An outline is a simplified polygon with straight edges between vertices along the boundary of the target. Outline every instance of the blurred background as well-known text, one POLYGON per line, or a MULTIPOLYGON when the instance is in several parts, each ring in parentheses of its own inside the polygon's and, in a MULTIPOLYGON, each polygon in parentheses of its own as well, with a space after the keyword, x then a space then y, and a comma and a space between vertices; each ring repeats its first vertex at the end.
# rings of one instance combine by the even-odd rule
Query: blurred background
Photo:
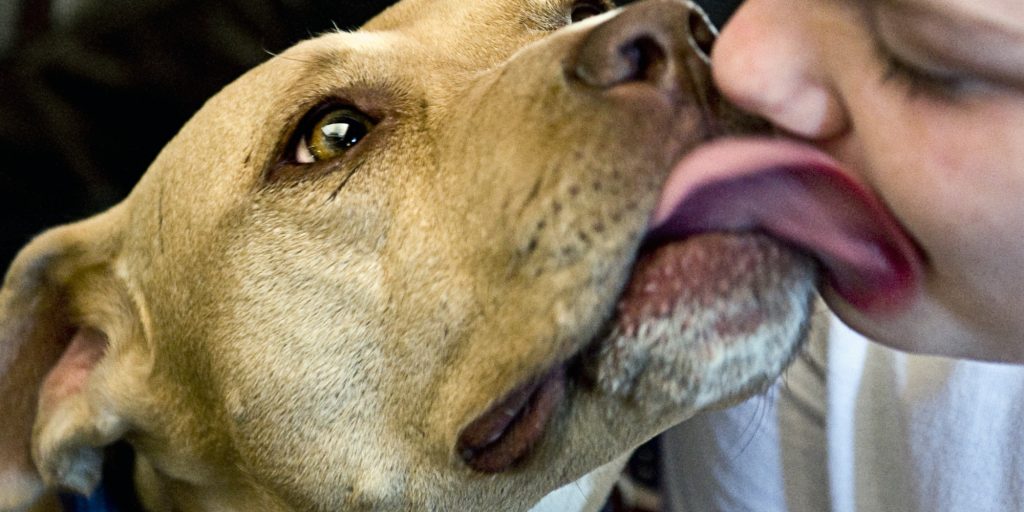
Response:
POLYGON ((124 197, 164 145, 205 100, 242 73, 298 41, 334 27, 355 28, 392 2, 369 0, 0 0, 0 266, 5 269, 16 251, 42 229, 106 209, 124 197))
MULTIPOLYGON (((394 2, 383 0, 0 0, 0 269, 5 269, 17 250, 45 228, 79 219, 106 209, 124 197, 164 145, 205 100, 242 73, 297 42, 335 28, 354 29, 394 2)), ((643 511, 660 509, 658 491, 658 453, 656 440, 639 450, 606 510, 643 511)), ((116 446, 109 455, 107 481, 130 481, 131 453, 123 446, 116 446)), ((719 27, 741 0, 705 0, 700 2, 719 27)))

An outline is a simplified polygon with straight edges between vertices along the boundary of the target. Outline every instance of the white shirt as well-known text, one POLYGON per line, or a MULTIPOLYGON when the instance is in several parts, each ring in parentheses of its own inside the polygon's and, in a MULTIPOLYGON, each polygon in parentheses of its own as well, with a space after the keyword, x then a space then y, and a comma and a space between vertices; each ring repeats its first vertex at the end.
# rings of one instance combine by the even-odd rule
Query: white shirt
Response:
POLYGON ((834 320, 827 341, 813 342, 773 390, 730 409, 702 415, 675 428, 665 436, 665 479, 673 512, 738 511, 847 512, 862 511, 939 512, 944 511, 995 512, 1024 511, 1024 367, 904 354, 870 342, 834 320))

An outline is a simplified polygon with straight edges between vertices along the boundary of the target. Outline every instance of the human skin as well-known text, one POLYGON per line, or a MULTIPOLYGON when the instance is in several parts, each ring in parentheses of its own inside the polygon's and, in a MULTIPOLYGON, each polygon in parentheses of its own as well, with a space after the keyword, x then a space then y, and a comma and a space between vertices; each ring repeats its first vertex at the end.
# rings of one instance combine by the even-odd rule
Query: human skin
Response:
POLYGON ((888 309, 860 310, 826 287, 823 292, 832 309, 850 326, 880 343, 905 351, 993 361, 1024 362, 1024 66, 1024 13, 1017 0, 747 0, 723 29, 712 55, 714 78, 726 96, 744 108, 767 118, 783 131, 822 150, 840 162, 848 174, 878 195, 921 251, 920 271, 911 300, 888 309))

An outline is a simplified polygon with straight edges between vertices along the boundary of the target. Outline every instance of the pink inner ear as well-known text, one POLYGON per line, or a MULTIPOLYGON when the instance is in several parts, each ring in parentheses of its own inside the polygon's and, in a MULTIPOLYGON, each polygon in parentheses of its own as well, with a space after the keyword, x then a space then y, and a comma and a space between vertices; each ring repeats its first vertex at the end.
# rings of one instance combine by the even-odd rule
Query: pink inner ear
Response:
POLYGON ((106 336, 101 332, 95 329, 86 327, 78 329, 72 337, 68 346, 58 361, 44 379, 40 395, 40 410, 49 410, 64 399, 82 391, 89 376, 95 366, 104 355, 108 344, 106 336))
POLYGON ((3 416, 0 420, 0 508, 20 508, 30 503, 44 487, 31 458, 30 441, 31 433, 39 405, 39 394, 44 377, 53 367, 62 354, 70 333, 62 322, 63 314, 40 286, 36 279, 25 278, 20 282, 8 282, 0 294, 0 410, 3 416))

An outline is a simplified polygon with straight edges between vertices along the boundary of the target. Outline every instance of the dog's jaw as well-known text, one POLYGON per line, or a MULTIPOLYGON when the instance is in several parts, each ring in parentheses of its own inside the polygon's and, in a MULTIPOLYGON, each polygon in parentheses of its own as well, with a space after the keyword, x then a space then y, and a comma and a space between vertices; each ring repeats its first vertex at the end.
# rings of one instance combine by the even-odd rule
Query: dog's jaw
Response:
POLYGON ((812 260, 763 235, 707 234, 667 243, 645 251, 638 261, 606 333, 589 350, 585 361, 589 377, 608 395, 624 398, 653 413, 670 408, 693 411, 764 388, 778 376, 800 346, 812 311, 817 268, 812 260))
MULTIPOLYGON (((570 362, 573 391, 579 393, 589 389, 638 409, 651 418, 687 414, 764 388, 782 372, 803 342, 813 307, 817 265, 809 258, 763 235, 708 234, 665 243, 643 250, 632 265, 632 274, 606 325, 570 362)), ((461 458, 475 470, 487 473, 506 471, 529 455, 565 394, 565 363, 519 387, 463 429, 458 442, 461 458)))

